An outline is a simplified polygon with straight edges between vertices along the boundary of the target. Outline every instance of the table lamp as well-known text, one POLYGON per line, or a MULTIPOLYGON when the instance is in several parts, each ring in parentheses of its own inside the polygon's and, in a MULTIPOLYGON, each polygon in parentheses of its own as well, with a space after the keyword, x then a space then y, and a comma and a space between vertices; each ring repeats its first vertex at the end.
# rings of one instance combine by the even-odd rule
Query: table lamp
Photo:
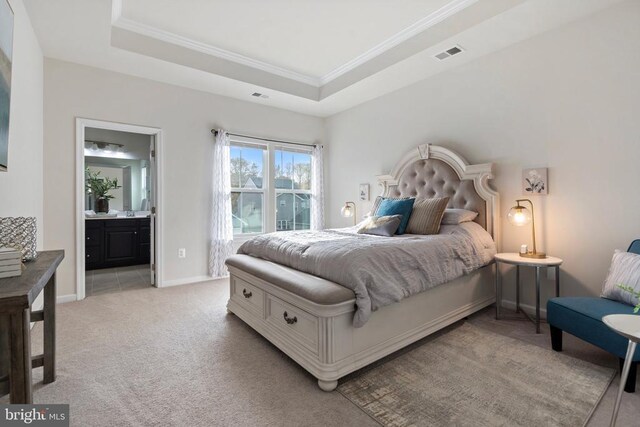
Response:
POLYGON ((528 199, 518 199, 516 201, 517 205, 511 208, 508 214, 508 219, 511 224, 518 226, 524 226, 531 223, 532 233, 532 242, 533 250, 525 253, 520 252, 520 256, 530 258, 535 258, 537 259, 546 258, 546 254, 542 252, 537 252, 536 247, 535 224, 533 203, 528 199), (531 212, 525 207, 520 204, 528 201, 531 207, 531 212))
POLYGON ((354 202, 347 201, 343 207, 341 209, 341 215, 346 218, 351 217, 353 217, 354 221, 354 225, 356 225, 356 206, 354 202))

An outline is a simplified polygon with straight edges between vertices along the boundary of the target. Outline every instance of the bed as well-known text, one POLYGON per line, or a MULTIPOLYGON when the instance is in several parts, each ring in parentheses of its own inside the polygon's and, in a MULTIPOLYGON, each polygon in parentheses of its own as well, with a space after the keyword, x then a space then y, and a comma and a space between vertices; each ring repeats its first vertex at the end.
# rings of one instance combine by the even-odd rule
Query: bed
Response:
MULTIPOLYGON (((452 276, 444 275, 431 286, 407 293, 396 302, 379 304, 372 292, 371 310, 363 310, 368 303, 363 299, 362 287, 343 282, 350 277, 357 281, 358 275, 349 271, 340 276, 324 274, 316 275, 311 267, 306 268, 299 259, 279 258, 277 252, 252 253, 250 244, 245 254, 235 255, 226 260, 230 275, 230 295, 227 308, 317 378, 319 387, 325 391, 332 391, 340 378, 453 323, 495 302, 494 272, 493 263, 485 253, 483 261, 457 266, 462 269, 452 276), (326 278, 339 277, 340 284, 326 278)), ((449 208, 461 208, 479 212, 469 229, 478 228, 497 243, 499 196, 488 184, 493 172, 493 164, 469 165, 463 157, 441 146, 424 144, 407 153, 388 175, 378 176, 383 196, 428 198, 449 196, 449 208)), ((420 243, 414 236, 385 238, 409 248, 420 243)), ((348 229, 325 231, 326 240, 341 238, 350 239, 348 229)), ((300 259, 310 257, 312 251, 302 247, 300 259)), ((361 249, 378 244, 378 240, 366 240, 361 249)), ((294 234, 289 237, 295 247, 300 236, 294 234)), ((431 238, 444 242, 445 237, 439 235, 431 238)), ((341 270, 350 269, 347 262, 341 270)), ((261 247, 254 243, 254 250, 261 247)), ((328 242, 327 248, 334 250, 328 242)))

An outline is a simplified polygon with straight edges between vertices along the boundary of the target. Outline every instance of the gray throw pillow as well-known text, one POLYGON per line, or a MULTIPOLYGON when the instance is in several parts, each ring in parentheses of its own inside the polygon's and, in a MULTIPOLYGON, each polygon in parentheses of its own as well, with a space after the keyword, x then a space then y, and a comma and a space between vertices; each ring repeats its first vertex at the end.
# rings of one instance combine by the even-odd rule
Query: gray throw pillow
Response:
POLYGON ((357 233, 391 237, 395 234, 402 220, 402 215, 392 215, 388 216, 373 216, 366 218, 357 231, 357 233))
POLYGON ((636 292, 640 292, 640 255, 632 253, 616 250, 613 256, 609 271, 603 287, 602 297, 631 305, 638 305, 638 298, 617 286, 620 285, 633 288, 636 292))
POLYGON ((405 232, 409 234, 429 235, 434 234, 438 234, 443 215, 449 201, 448 197, 442 198, 418 199, 414 202, 413 209, 405 232))
POLYGON ((443 216, 441 223, 448 225, 457 225, 464 222, 469 222, 474 220, 479 214, 476 212, 464 209, 457 209, 453 208, 451 209, 446 209, 443 216))

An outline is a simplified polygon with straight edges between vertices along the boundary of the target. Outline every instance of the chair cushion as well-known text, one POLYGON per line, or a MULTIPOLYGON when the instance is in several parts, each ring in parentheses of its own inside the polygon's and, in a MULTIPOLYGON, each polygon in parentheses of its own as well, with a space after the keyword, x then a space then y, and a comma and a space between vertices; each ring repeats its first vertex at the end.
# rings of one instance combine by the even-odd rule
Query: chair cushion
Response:
MULTIPOLYGON (((621 358, 625 357, 628 343, 627 339, 616 333, 602 322, 602 317, 611 314, 633 314, 633 307, 625 304, 603 298, 581 297, 562 297, 550 299, 547 304, 547 319, 549 324, 599 347, 621 358)), ((640 361, 640 347, 635 352, 633 360, 640 361)))

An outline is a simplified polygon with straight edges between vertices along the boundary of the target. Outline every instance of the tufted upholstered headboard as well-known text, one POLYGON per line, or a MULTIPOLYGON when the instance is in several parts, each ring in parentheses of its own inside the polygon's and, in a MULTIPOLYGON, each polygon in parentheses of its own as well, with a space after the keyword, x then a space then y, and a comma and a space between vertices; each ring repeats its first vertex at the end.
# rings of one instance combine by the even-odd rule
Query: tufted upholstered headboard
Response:
POLYGON ((423 144, 407 153, 398 163, 390 174, 378 176, 378 180, 383 190, 382 196, 393 197, 414 197, 421 198, 450 197, 448 208, 461 208, 479 212, 475 221, 486 229, 493 236, 494 241, 498 242, 498 229, 499 197, 497 192, 490 187, 488 181, 493 178, 493 164, 469 165, 465 159, 456 153, 443 147, 429 144, 423 144))

